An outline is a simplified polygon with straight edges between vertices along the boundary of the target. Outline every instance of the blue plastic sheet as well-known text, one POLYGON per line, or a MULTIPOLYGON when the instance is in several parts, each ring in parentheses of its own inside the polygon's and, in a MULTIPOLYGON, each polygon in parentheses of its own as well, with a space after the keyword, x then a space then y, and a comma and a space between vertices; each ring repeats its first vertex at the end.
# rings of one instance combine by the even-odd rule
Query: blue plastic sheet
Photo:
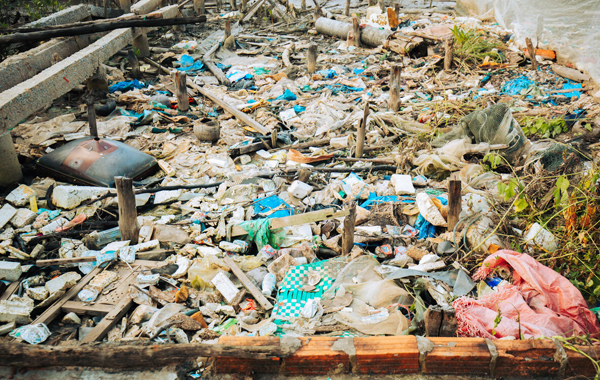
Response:
POLYGON ((126 92, 135 89, 140 89, 146 87, 146 85, 142 82, 141 82, 136 79, 132 80, 134 81, 127 81, 119 82, 109 87, 109 92, 112 93, 119 91, 122 92, 126 92))
POLYGON ((286 88, 283 94, 275 99, 276 100, 283 100, 292 101, 297 100, 297 98, 295 94, 288 89, 286 88))
POLYGON ((306 109, 307 108, 299 105, 295 105, 293 108, 296 113, 296 114, 300 114, 300 113, 305 111, 306 109))
POLYGON ((369 197, 362 205, 361 203, 361 207, 366 209, 369 210, 374 205, 382 203, 395 202, 399 200, 397 196, 377 196, 376 193, 370 193, 369 197))
POLYGON ((535 85, 535 82, 531 80, 525 76, 522 76, 517 78, 510 80, 504 83, 502 87, 501 93, 512 96, 519 96, 523 94, 523 92, 527 90, 530 86, 535 85))
POLYGON ((205 71, 205 65, 200 61, 196 61, 189 55, 182 55, 179 60, 180 66, 177 70, 180 71, 184 71, 189 73, 205 71))
POLYGON ((284 201, 276 195, 272 195, 261 200, 254 204, 254 213, 259 214, 267 212, 283 205, 285 209, 278 210, 267 216, 267 218, 275 218, 284 217, 292 215, 291 211, 291 207, 284 201))

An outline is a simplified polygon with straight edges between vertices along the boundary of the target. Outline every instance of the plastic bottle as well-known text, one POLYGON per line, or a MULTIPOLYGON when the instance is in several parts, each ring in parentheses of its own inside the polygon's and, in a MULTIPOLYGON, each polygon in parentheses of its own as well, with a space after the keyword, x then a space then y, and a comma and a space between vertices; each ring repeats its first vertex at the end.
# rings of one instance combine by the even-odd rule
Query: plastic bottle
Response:
POLYGON ((119 227, 115 227, 104 231, 98 232, 95 238, 94 242, 96 246, 101 247, 106 245, 112 242, 120 240, 121 236, 119 227))
POLYGON ((273 273, 268 273, 263 280, 262 287, 262 293, 267 296, 271 296, 274 289, 275 289, 276 283, 276 277, 273 273))

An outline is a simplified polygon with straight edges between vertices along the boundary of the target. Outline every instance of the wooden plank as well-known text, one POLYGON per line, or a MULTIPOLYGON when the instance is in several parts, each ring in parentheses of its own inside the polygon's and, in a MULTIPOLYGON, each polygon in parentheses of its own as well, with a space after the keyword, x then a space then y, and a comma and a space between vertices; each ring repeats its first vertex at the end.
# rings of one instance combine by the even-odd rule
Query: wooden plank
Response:
POLYGON ((56 259, 38 260, 36 262, 36 266, 41 267, 56 265, 63 265, 68 264, 88 262, 92 262, 96 261, 96 256, 87 256, 85 257, 61 258, 56 259))
POLYGON ((129 298, 125 298, 115 307, 95 326, 93 330, 88 333, 82 341, 82 343, 87 343, 103 339, 110 329, 116 325, 120 320, 120 318, 134 305, 133 299, 129 298))
POLYGON ((55 319, 61 312, 62 307, 72 298, 76 295, 98 274, 103 270, 99 267, 96 267, 80 280, 75 286, 70 289, 58 300, 51 306, 42 313, 34 322, 34 324, 43 323, 47 325, 55 319))
POLYGON ((105 304, 99 304, 97 303, 92 305, 86 304, 82 302, 76 301, 68 301, 62 306, 61 310, 66 313, 73 312, 77 314, 83 314, 96 315, 103 316, 109 313, 114 309, 115 305, 105 304))
MULTIPOLYGON (((275 218, 271 219, 271 230, 286 227, 314 222, 342 217, 348 215, 349 211, 345 210, 336 212, 334 208, 325 209, 302 214, 279 218, 275 218)), ((238 225, 232 227, 232 236, 248 235, 247 231, 238 225)))
POLYGON ((262 293, 251 281, 241 269, 237 265, 230 257, 226 256, 223 259, 226 264, 231 268, 231 270, 240 281, 244 287, 248 290, 257 301, 265 310, 269 310, 273 308, 273 306, 266 298, 262 293))
POLYGON ((0 296, 0 301, 5 300, 6 300, 16 292, 19 287, 20 283, 20 281, 14 281, 16 282, 12 282, 0 296))

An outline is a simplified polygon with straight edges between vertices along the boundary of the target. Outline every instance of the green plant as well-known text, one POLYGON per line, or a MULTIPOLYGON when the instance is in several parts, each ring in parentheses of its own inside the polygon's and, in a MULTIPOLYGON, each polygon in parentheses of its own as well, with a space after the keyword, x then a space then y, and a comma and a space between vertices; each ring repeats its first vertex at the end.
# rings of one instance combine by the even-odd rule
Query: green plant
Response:
POLYGON ((500 182, 496 185, 500 195, 504 197, 504 201, 507 201, 516 196, 518 196, 514 203, 514 207, 516 212, 520 212, 526 209, 529 205, 524 191, 524 187, 516 178, 511 178, 508 184, 500 182))
POLYGON ((548 120, 538 117, 531 117, 533 118, 525 117, 521 123, 524 134, 529 137, 533 136, 537 136, 541 138, 552 138, 564 132, 568 132, 568 128, 564 119, 563 118, 559 118, 548 120))
POLYGON ((24 3, 24 8, 27 13, 33 21, 58 11, 64 9, 67 3, 68 2, 61 2, 58 0, 31 0, 24 3))
POLYGON ((458 26, 454 26, 451 30, 455 39, 454 55, 465 63, 470 64, 478 64, 484 61, 487 56, 492 60, 498 62, 502 62, 502 56, 498 50, 503 46, 499 41, 491 41, 485 38, 485 34, 472 29, 464 30, 458 26))
POLYGON ((503 157, 496 153, 489 153, 484 156, 484 157, 482 161, 489 171, 490 170, 494 170, 498 168, 503 162, 503 157), (485 163, 489 163, 489 165, 485 165, 485 163))

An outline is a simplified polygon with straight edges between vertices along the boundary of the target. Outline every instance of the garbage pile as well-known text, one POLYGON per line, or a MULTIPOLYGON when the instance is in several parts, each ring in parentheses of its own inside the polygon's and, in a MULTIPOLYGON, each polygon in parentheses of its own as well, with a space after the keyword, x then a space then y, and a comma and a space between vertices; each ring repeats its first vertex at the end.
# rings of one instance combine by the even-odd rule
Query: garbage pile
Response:
POLYGON ((397 7, 360 7, 359 37, 340 9, 325 9, 279 8, 262 18, 267 6, 261 1, 248 6, 258 15, 248 23, 248 12, 212 13, 206 25, 151 33, 152 56, 140 62, 141 78, 135 78, 120 54, 104 65, 110 90, 96 106, 98 139, 65 149, 67 143, 88 137, 89 112, 84 100, 64 97, 49 109, 12 130, 15 145, 31 174, 36 160, 42 170, 6 192, 0 211, 0 287, 0 334, 34 344, 61 344, 68 340, 95 341, 217 342, 220 336, 321 336, 418 335, 525 339, 555 336, 589 338, 600 333, 595 311, 600 293, 597 265, 599 105, 590 94, 593 83, 579 71, 555 63, 558 54, 535 53, 536 70, 531 70, 529 57, 498 24, 452 15, 452 9, 410 11, 397 7), (119 166, 136 168, 133 180, 136 217, 123 224, 125 203, 105 173, 130 173, 119 166), (141 155, 106 161, 103 155, 123 148, 110 141, 122 143, 141 155), (178 96, 177 78, 184 73, 188 92, 178 96), (224 22, 240 20, 227 36, 221 29, 224 22), (75 155, 84 148, 97 153, 93 160, 75 155), (445 46, 454 49, 444 70, 445 46), (133 228, 134 238, 121 238, 133 228))

